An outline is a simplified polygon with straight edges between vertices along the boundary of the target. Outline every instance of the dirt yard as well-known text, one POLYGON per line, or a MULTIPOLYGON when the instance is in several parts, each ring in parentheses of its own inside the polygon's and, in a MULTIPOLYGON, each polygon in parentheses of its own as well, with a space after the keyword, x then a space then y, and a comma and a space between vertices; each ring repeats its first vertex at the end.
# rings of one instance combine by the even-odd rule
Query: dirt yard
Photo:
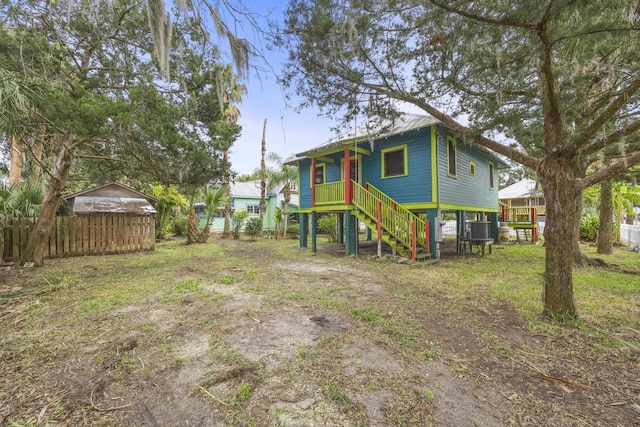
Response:
POLYGON ((205 245, 185 246, 178 242, 161 243, 155 253, 53 260, 41 269, 20 270, 7 268, 0 275, 0 293, 8 301, 0 307, 0 425, 23 426, 481 426, 640 426, 640 332, 632 329, 612 344, 607 333, 593 334, 593 327, 543 325, 550 322, 525 323, 512 304, 491 294, 486 284, 499 273, 487 265, 487 275, 470 284, 461 281, 460 268, 494 261, 473 256, 428 266, 403 265, 362 254, 356 259, 335 255, 336 246, 322 245, 318 254, 297 247, 296 242, 214 240, 205 245))

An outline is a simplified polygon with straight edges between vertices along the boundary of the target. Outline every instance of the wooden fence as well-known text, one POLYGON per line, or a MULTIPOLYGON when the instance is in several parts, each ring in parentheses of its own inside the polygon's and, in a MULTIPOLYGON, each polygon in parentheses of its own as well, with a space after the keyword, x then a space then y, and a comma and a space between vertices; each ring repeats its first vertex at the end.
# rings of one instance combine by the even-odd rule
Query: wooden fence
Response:
MULTIPOLYGON (((56 217, 50 234, 45 258, 53 258, 92 255, 120 254, 141 251, 155 250, 155 218, 151 216, 138 216, 122 214, 94 214, 68 217, 56 217)), ((3 232, 2 258, 6 261, 17 261, 25 251, 29 237, 35 225, 35 218, 20 218, 4 225, 3 232)))

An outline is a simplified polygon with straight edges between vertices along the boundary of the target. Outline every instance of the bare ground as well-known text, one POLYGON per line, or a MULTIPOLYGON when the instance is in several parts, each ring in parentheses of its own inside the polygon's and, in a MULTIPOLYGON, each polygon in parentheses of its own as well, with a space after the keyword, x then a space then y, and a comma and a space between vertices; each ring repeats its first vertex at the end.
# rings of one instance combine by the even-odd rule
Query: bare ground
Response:
MULTIPOLYGON (((530 330, 513 307, 479 292, 463 297, 447 293, 441 286, 429 286, 430 270, 452 266, 415 267, 371 259, 365 252, 358 260, 322 253, 314 256, 291 245, 278 252, 265 245, 231 241, 216 241, 232 264, 220 262, 220 254, 178 268, 171 282, 198 284, 178 291, 155 292, 145 288, 145 295, 132 301, 105 298, 110 305, 94 310, 91 290, 97 276, 110 275, 107 267, 92 267, 91 258, 50 261, 43 271, 5 271, 0 282, 0 293, 26 292, 0 307, 0 323, 3 333, 0 343, 0 425, 207 426, 392 426, 396 425, 435 426, 640 426, 640 349, 634 345, 595 352, 593 342, 599 340, 572 327, 555 337, 530 330), (46 271, 80 271, 76 279, 50 283, 46 271)), ((132 289, 136 289, 135 267, 110 256, 132 289)))

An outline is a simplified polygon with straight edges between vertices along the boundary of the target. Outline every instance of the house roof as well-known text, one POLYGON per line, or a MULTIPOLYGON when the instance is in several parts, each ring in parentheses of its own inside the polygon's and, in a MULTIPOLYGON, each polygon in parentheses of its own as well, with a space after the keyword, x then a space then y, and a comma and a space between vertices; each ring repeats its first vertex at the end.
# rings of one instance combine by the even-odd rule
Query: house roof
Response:
POLYGON ((393 120, 389 119, 373 122, 368 122, 353 128, 348 131, 333 138, 324 143, 309 150, 295 154, 295 158, 289 159, 287 163, 291 163, 295 161, 309 156, 315 153, 322 152, 337 147, 358 142, 368 142, 372 144, 374 140, 404 133, 408 131, 416 130, 440 123, 440 121, 431 116, 405 113, 399 116, 393 120))
POLYGON ((90 196, 76 196, 74 201, 73 208, 74 214, 109 213, 129 213, 143 215, 152 215, 157 213, 147 199, 141 198, 118 197, 90 196))
MULTIPOLYGON (((239 181, 231 183, 230 187, 230 192, 232 197, 246 198, 261 198, 261 180, 255 180, 253 181, 239 182, 239 181)), ((281 192, 285 184, 280 184, 271 188, 267 188, 266 195, 277 194, 281 192)))
POLYGON ((534 196, 543 196, 542 190, 535 180, 525 178, 499 191, 498 198, 501 199, 524 198, 534 196))
MULTIPOLYGON (((393 120, 389 119, 373 122, 368 122, 358 126, 324 143, 309 150, 295 154, 284 163, 289 164, 294 164, 299 160, 312 156, 314 154, 319 153, 339 147, 362 142, 368 142, 371 149, 373 150, 373 144, 374 140, 380 139, 402 134, 410 131, 414 131, 434 125, 442 123, 441 121, 429 115, 424 115, 404 113, 393 120)), ((502 168, 506 168, 509 166, 497 156, 484 147, 474 144, 476 148, 490 156, 496 163, 497 167, 502 168)))

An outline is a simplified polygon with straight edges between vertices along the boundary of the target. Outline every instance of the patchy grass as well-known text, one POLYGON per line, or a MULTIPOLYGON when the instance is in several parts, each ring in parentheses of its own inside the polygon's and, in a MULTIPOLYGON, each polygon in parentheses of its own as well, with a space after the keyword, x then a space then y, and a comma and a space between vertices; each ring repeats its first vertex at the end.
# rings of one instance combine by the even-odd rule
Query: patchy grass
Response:
MULTIPOLYGON (((615 426, 633 420, 632 404, 637 404, 633 374, 640 357, 640 275, 595 268, 575 269, 574 288, 580 319, 566 324, 540 317, 545 248, 539 245, 495 245, 492 256, 447 256, 434 265, 400 265, 363 256, 356 259, 340 257, 323 250, 316 254, 298 248, 295 240, 260 240, 256 242, 213 240, 204 245, 188 245, 176 240, 159 243, 154 253, 49 260, 44 268, 24 271, 0 295, 0 325, 4 333, 0 347, 0 425, 82 424, 87 422, 100 425, 197 424, 209 419, 224 425, 435 425, 495 425, 498 419, 507 424, 549 425, 601 419, 615 426), (548 412, 556 396, 566 396, 566 405, 548 412), (446 410, 455 401, 459 412, 446 410), (456 412, 469 418, 452 418, 456 412)), ((619 249, 604 260, 630 271, 639 266, 639 254, 619 249)), ((585 247, 585 253, 595 257, 594 248, 585 247)))

